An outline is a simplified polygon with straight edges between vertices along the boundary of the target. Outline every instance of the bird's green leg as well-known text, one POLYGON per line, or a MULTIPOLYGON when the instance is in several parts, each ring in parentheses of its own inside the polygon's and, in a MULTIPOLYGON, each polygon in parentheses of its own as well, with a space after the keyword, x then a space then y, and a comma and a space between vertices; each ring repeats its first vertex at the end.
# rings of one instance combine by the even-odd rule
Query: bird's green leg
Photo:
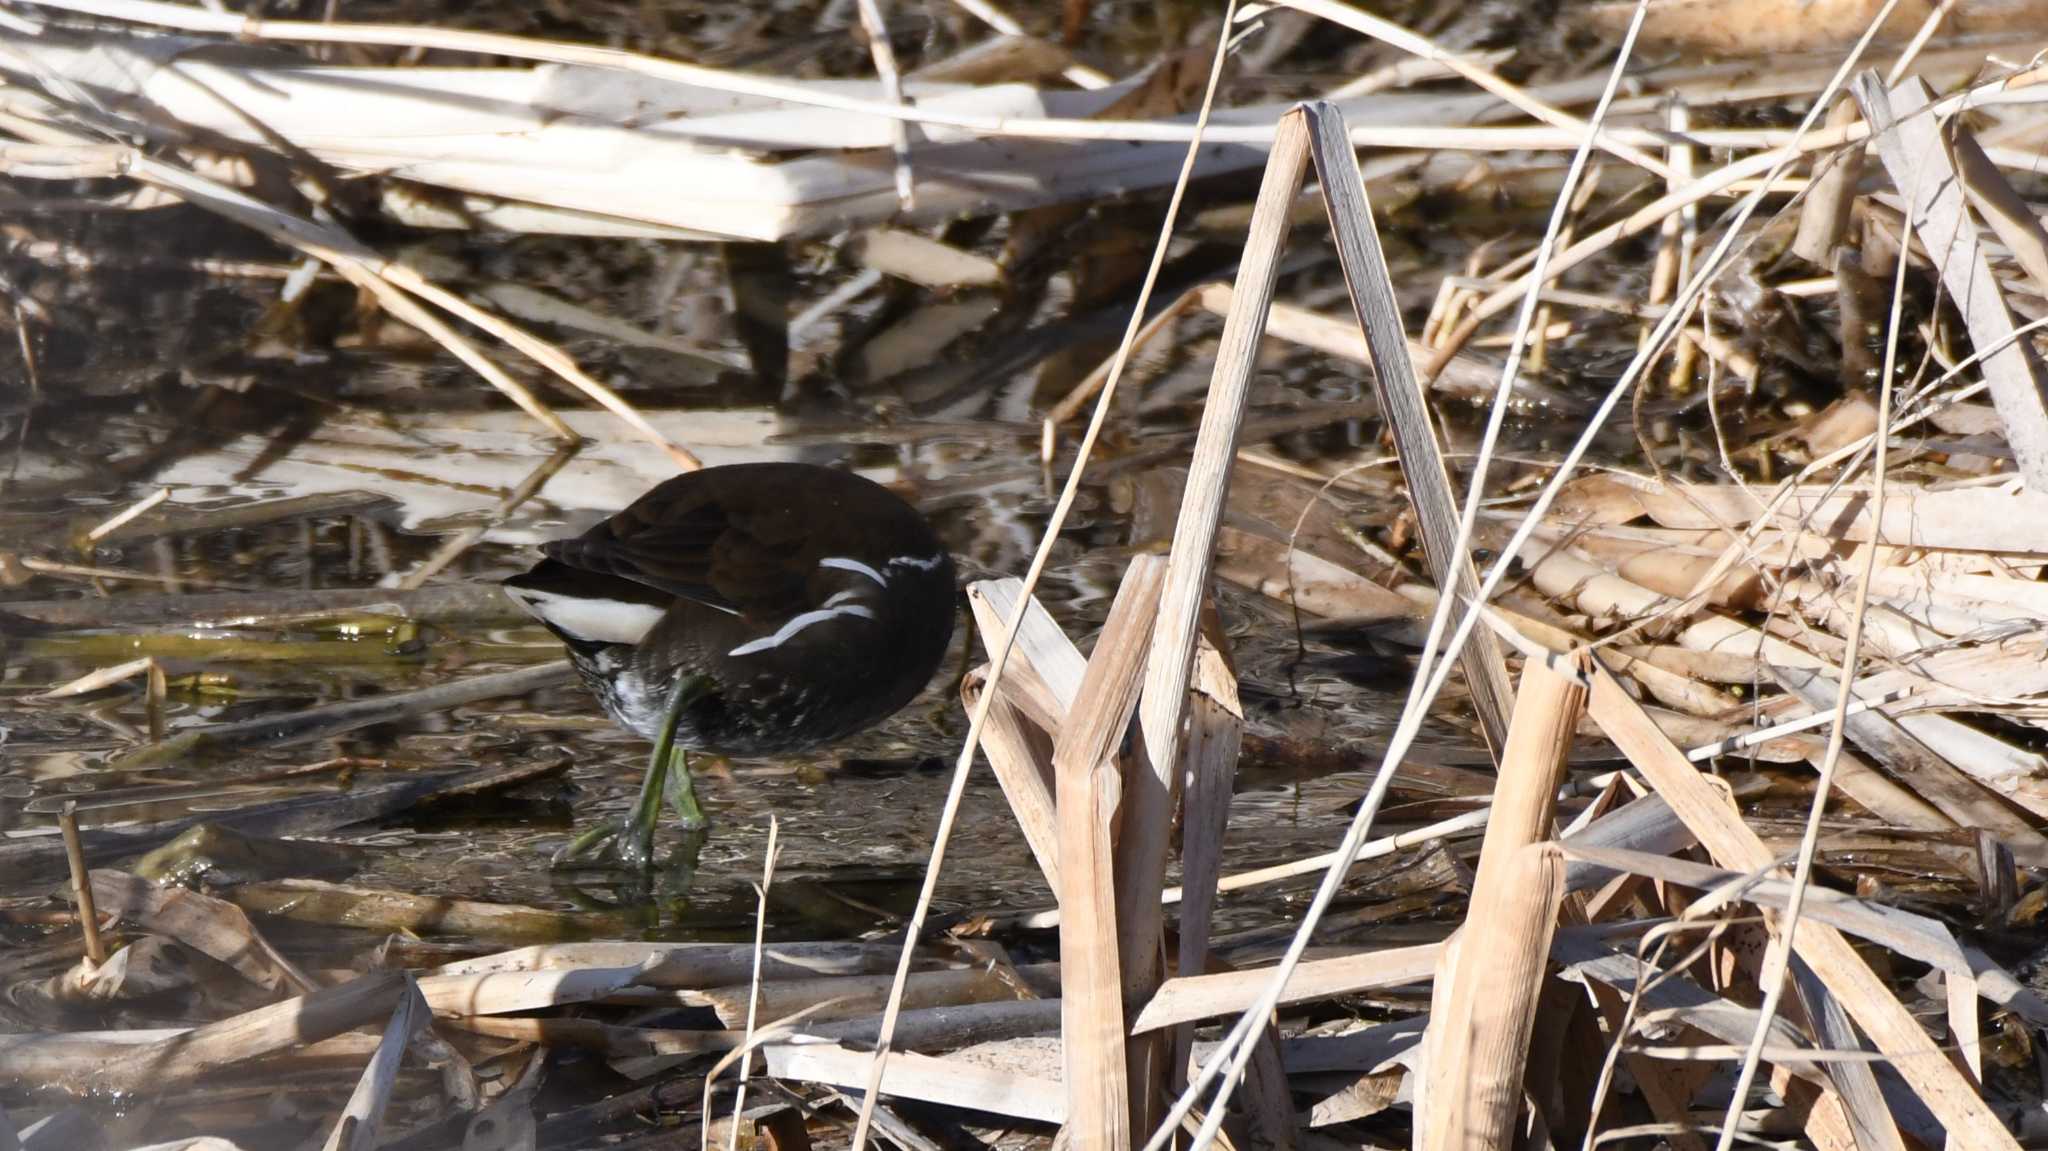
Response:
POLYGON ((674 736, 684 710, 703 696, 710 686, 706 678, 679 676, 664 715, 662 727, 652 753, 639 796, 627 817, 619 823, 591 828, 574 839, 558 857, 558 861, 576 858, 608 839, 615 839, 621 862, 638 867, 649 867, 654 859, 654 835, 664 797, 671 804, 684 828, 696 832, 708 824, 697 802, 685 748, 676 745, 674 736))
POLYGON ((674 736, 685 708, 702 697, 709 684, 703 677, 685 678, 679 675, 670 698, 639 797, 628 819, 632 839, 621 842, 621 861, 640 866, 650 866, 654 859, 653 839, 664 797, 671 801, 685 830, 701 830, 706 822, 696 801, 685 748, 676 745, 674 736))

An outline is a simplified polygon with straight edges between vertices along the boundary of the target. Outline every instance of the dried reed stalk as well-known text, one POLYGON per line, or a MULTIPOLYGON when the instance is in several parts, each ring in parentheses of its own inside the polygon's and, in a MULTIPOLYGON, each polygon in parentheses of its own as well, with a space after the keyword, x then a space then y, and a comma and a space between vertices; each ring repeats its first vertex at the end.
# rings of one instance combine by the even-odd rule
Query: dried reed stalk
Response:
POLYGON ((100 907, 146 931, 169 937, 230 967, 254 985, 273 990, 289 988, 300 994, 317 989, 304 973, 269 945, 242 909, 229 902, 202 893, 173 886, 163 888, 126 872, 100 869, 91 873, 91 888, 100 907))
POLYGON ((1120 793, 1116 755, 1136 709, 1168 564, 1157 556, 1139 555, 1128 567, 1054 750, 1061 906, 1062 1033, 1068 1101, 1067 1130, 1070 1144, 1081 1151, 1123 1151, 1130 1143, 1132 1100, 1126 1064, 1123 985, 1113 843, 1120 793))
MULTIPOLYGON (((1220 889, 1221 847, 1227 830, 1245 722, 1235 679, 1223 655, 1204 635, 1196 653, 1187 737, 1178 774, 1187 782, 1182 804, 1182 897, 1179 914, 1178 972, 1185 975, 1200 975, 1206 969, 1213 912, 1220 889)), ((1170 1070, 1186 1066, 1184 1057, 1170 1061, 1170 1070)))
POLYGON ((408 979, 399 973, 373 975, 255 1010, 139 1046, 103 1061, 95 1073, 95 1087, 108 1091, 134 1091, 160 1088, 190 1081, 209 1072, 349 1031, 389 1016, 408 979))
POLYGON ((67 800, 57 816, 70 876, 70 886, 87 957, 95 965, 104 964, 108 958, 99 929, 98 914, 94 902, 94 896, 77 819, 75 802, 67 800))
POLYGON ((1432 1028, 1443 1017, 1451 1021, 1430 1049, 1426 1148, 1512 1148, 1523 1095, 1522 1081, 1551 942, 1563 894, 1563 859, 1554 843, 1525 845, 1496 869, 1500 882, 1481 903, 1476 894, 1466 923, 1470 934, 1458 951, 1453 985, 1441 1018, 1432 1012, 1432 1028))
MULTIPOLYGON (((775 867, 779 854, 779 818, 772 815, 765 847, 762 875, 758 888, 752 970, 750 975, 744 1020, 745 1035, 741 1045, 747 1050, 740 1063, 734 1099, 732 1128, 728 1138, 727 1151, 736 1151, 740 1116, 744 1113, 747 1091, 753 1068, 752 1046, 760 1016, 762 976, 765 956, 766 920, 775 867)), ((707 1076, 706 1090, 708 1095, 711 1085, 707 1076)), ((707 1105, 705 1112, 708 1121, 710 1109, 707 1105)))
POLYGON ((1524 851, 1550 838, 1556 797, 1586 697, 1581 670, 1560 658, 1561 668, 1532 658, 1526 667, 1501 759, 1500 772, 1463 930, 1469 937, 1484 933, 1488 945, 1461 947, 1442 1014, 1433 1013, 1430 1027, 1444 1029, 1428 1071, 1427 1148, 1508 1147, 1522 1096, 1522 1075, 1563 875, 1561 857, 1524 851))
MULTIPOLYGON (((990 702, 980 745, 1053 892, 1059 893, 1058 836, 1054 808, 1054 774, 1052 766, 1052 733, 1060 730, 1085 672, 1086 661, 1039 602, 1032 597, 1023 612, 1016 641, 1016 655, 1000 698, 990 702)), ((1009 579, 970 584, 967 595, 984 643, 992 649, 1006 619, 1014 615, 1020 602, 1021 582, 1009 579)), ((972 674, 962 683, 962 697, 970 715, 978 712, 987 677, 972 674)))
MULTIPOLYGON (((1111 401, 1173 239, 1174 225, 1199 152, 1199 143, 1208 124, 1229 44, 1237 0, 1228 0, 1194 129, 1169 201, 1165 217, 1116 358, 1076 452, 1075 460, 1019 588, 1019 598, 1028 601, 1077 496, 1085 469, 1107 418, 1111 401)), ((864 1151, 889 1053, 891 1036, 900 1007, 901 982, 909 973, 916 945, 935 893, 938 875, 965 792, 974 752, 1026 614, 1022 603, 1008 618, 992 653, 989 686, 982 708, 973 714, 948 787, 923 881, 909 922, 897 967, 897 984, 883 1013, 867 1083, 866 1098, 850 1142, 850 1151, 864 1151)))
MULTIPOLYGON (((1310 960, 1297 964, 1276 1002, 1286 1004, 1316 1000, 1379 987, 1396 986, 1428 979, 1439 963, 1443 945, 1425 944, 1310 960)), ((1272 981, 1274 967, 1198 975, 1180 975, 1165 983, 1132 1024, 1133 1033, 1143 1033, 1245 1009, 1257 1001, 1260 991, 1272 981)))
MULTIPOLYGON (((1793 253, 1824 270, 1834 266, 1834 254, 1847 230, 1864 164, 1862 147, 1849 147, 1815 161, 1819 172, 1810 186, 1790 248, 1793 253)), ((1857 122, 1860 115, 1852 99, 1839 99, 1829 114, 1827 124, 1831 129, 1841 129, 1857 122)))
MULTIPOLYGON (((988 705, 988 719, 980 740, 981 750, 998 781, 1030 849, 1052 892, 1060 891, 1057 822, 1054 813, 1054 781, 1051 763, 1052 744, 1044 729, 1031 722, 1020 709, 1005 698, 997 698, 988 705)), ((970 715, 981 706, 981 693, 986 690, 986 666, 962 680, 961 703, 970 715)))

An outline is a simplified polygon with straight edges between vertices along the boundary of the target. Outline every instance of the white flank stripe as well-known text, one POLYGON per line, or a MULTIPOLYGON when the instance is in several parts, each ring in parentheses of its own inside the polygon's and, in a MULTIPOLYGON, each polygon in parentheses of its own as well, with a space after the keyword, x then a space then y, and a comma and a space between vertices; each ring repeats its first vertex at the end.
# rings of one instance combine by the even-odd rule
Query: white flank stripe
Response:
POLYGON ((870 579, 878 585, 886 586, 887 578, 874 568, 860 561, 844 557, 828 557, 820 560, 818 566, 857 573, 870 579))
POLYGON ((849 605, 806 612, 790 619, 773 635, 756 639, 733 648, 727 654, 733 657, 752 654, 776 648, 810 626, 840 616, 852 616, 873 620, 875 615, 869 608, 859 605, 849 605))
POLYGON ((650 605, 615 600, 584 598, 528 589, 506 588, 507 594, 539 619, 581 640, 592 642, 638 644, 664 615, 663 609, 650 605))
POLYGON ((893 557, 887 561, 887 566, 893 567, 898 566, 911 567, 927 571, 935 569, 943 563, 947 557, 943 554, 925 557, 909 556, 893 557))

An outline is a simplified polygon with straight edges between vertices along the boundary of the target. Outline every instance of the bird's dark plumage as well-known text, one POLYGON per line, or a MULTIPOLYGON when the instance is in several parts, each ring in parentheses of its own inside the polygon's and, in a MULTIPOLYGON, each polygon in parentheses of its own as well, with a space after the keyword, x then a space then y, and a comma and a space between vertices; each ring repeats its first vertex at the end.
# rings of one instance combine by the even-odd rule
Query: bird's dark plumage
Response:
POLYGON ((954 625, 954 569, 950 556, 922 515, 889 490, 856 475, 812 465, 776 462, 713 467, 670 479, 580 537, 548 543, 541 564, 506 582, 508 592, 565 641, 583 678, 616 721, 647 738, 657 739, 669 694, 679 678, 708 680, 708 690, 686 708, 678 723, 677 742, 691 749, 739 756, 788 752, 844 737, 894 714, 923 688, 944 658, 954 625))

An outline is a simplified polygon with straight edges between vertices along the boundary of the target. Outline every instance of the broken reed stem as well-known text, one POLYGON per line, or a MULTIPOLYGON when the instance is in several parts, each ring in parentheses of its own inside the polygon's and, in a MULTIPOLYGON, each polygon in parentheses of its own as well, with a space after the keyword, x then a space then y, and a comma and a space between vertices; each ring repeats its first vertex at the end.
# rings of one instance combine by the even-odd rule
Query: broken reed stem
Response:
MULTIPOLYGON (((1306 133, 1302 115, 1291 112, 1281 123, 1282 147, 1295 158, 1269 166, 1256 200, 1230 313, 1226 317, 1176 523, 1146 669, 1140 720, 1142 752, 1127 779, 1115 873, 1126 1002, 1143 1003, 1161 981, 1161 905, 1177 765, 1181 763, 1198 629, 1250 386, 1291 223, 1291 212, 1306 166, 1306 133)), ((1142 1131, 1153 1128, 1153 1090, 1164 1088, 1163 1047, 1149 1040, 1133 1059, 1148 1064, 1136 1103, 1142 1131)))
POLYGON ((378 1144, 379 1129, 399 1073, 402 1056, 414 1036, 428 1025, 433 1015, 413 976, 406 972, 400 999, 376 1048, 322 1151, 372 1151, 378 1144))
POLYGON ((1505 1148, 1511 1145, 1535 1007, 1562 888, 1562 858, 1551 847, 1546 857, 1528 851, 1550 839, 1557 793, 1586 698, 1582 668, 1562 657, 1532 658, 1526 664, 1505 746, 1463 932, 1471 939, 1483 934, 1487 945, 1462 947, 1452 969, 1446 1010, 1432 1016, 1430 1027, 1444 1029, 1425 1072, 1430 1077, 1425 1148, 1505 1148))
MULTIPOLYGON (((1062 1031, 1068 1102, 1066 1133, 1075 1151, 1123 1151, 1130 1146, 1134 1102, 1126 1052, 1124 965, 1120 960, 1116 859, 1129 850, 1116 851, 1114 823, 1120 814, 1117 754, 1136 710, 1169 562, 1154 555, 1134 556, 1115 599, 1053 753, 1062 915, 1060 928, 1062 1031)), ((1128 832, 1129 802, 1121 812, 1128 832)))
MULTIPOLYGON (((1452 659, 1469 639, 1487 598, 1497 590, 1511 563, 1643 365, 1641 353, 1604 400, 1563 461, 1550 478, 1505 553, 1498 558, 1427 679, 1419 673, 1381 765, 1338 850, 1342 858, 1359 850, 1392 780, 1393 770, 1419 731, 1423 715, 1446 681, 1452 659)), ((1191 1149, 1205 1151, 1220 1129, 1227 1100, 1251 1059, 1253 1030, 1263 1025, 1290 971, 1299 963, 1312 933, 1335 896, 1344 868, 1335 864, 1325 875, 1279 965, 1271 989, 1254 1008, 1244 1013, 1190 1085, 1173 1104, 1170 1116, 1146 1143, 1145 1151, 1158 1151, 1202 1091, 1229 1065, 1191 1149)), ((1644 8, 1639 4, 1625 45, 1601 97, 1596 119, 1604 115, 1622 76, 1644 8)), ((1441 633, 1449 618, 1454 596, 1445 594, 1432 621, 1432 639, 1441 633)), ((1358 179, 1355 156, 1346 146, 1342 162, 1321 166, 1358 179)), ((1649 354, 1671 336, 1676 318, 1668 315, 1653 335, 1649 354)), ((1762 197, 1756 192, 1738 208, 1736 229, 1762 197)), ((1716 249, 1711 265, 1723 260, 1736 232, 1731 231, 1716 249)), ((1704 273, 1687 286, 1689 298, 1704 291, 1704 273)), ((1267 172, 1281 162, 1283 154, 1277 142, 1267 172)), ((1439 371, 1455 350, 1447 350, 1434 368, 1439 371)), ((1496 418, 1504 407, 1504 400, 1496 403, 1496 418)), ((1590 138, 1580 139, 1582 154, 1590 138)))
POLYGON ((2030 489, 2048 492, 2048 401, 2043 394, 2043 370, 2028 342, 2008 339, 2015 326, 1987 257, 1986 247, 1966 207, 1964 183, 1950 157, 1929 91, 1917 78, 1902 83, 1896 93, 1887 93, 1873 71, 1857 77, 1853 93, 1874 133, 1878 154, 1893 184, 1906 199, 1909 213, 1902 223, 1902 254, 1916 237, 1927 250, 1942 284, 1961 312, 1973 346, 1999 348, 1982 359, 1982 370, 2007 441, 2030 489))
POLYGON ((81 926, 87 956, 94 965, 105 964, 107 956, 99 930, 98 919, 76 816, 76 802, 66 801, 58 817, 70 873, 73 897, 81 926))
MULTIPOLYGON (((1159 982, 1158 940, 1162 919, 1160 904, 1176 764, 1181 754, 1191 669, 1202 598, 1207 588, 1237 438, 1291 220, 1290 214, 1308 165, 1309 127, 1302 109, 1283 115, 1253 211, 1230 314, 1225 319, 1184 494, 1178 514, 1140 710, 1142 756, 1130 779, 1116 887, 1124 941, 1137 952, 1126 956, 1131 990, 1148 996, 1159 982)), ((1164 1130, 1173 1125, 1147 1123, 1147 1129, 1164 1130)))
POLYGON ((1425 1131, 1428 1149, 1513 1148, 1523 1096, 1523 1079, 1551 943, 1562 901, 1564 860, 1555 843, 1543 842, 1525 845, 1496 867, 1498 882, 1482 901, 1476 889, 1469 908, 1466 931, 1478 933, 1467 939, 1456 955, 1458 973, 1447 1006, 1449 1027, 1431 1049, 1429 1106, 1433 1114, 1425 1131))
MULTIPOLYGON (((1052 893, 1059 893, 1057 821, 1054 804, 1054 784, 1045 769, 1051 753, 1045 735, 1008 699, 997 699, 990 705, 989 718, 979 743, 1052 893)), ((978 709, 985 684, 971 674, 961 685, 962 708, 971 715, 978 709)))

